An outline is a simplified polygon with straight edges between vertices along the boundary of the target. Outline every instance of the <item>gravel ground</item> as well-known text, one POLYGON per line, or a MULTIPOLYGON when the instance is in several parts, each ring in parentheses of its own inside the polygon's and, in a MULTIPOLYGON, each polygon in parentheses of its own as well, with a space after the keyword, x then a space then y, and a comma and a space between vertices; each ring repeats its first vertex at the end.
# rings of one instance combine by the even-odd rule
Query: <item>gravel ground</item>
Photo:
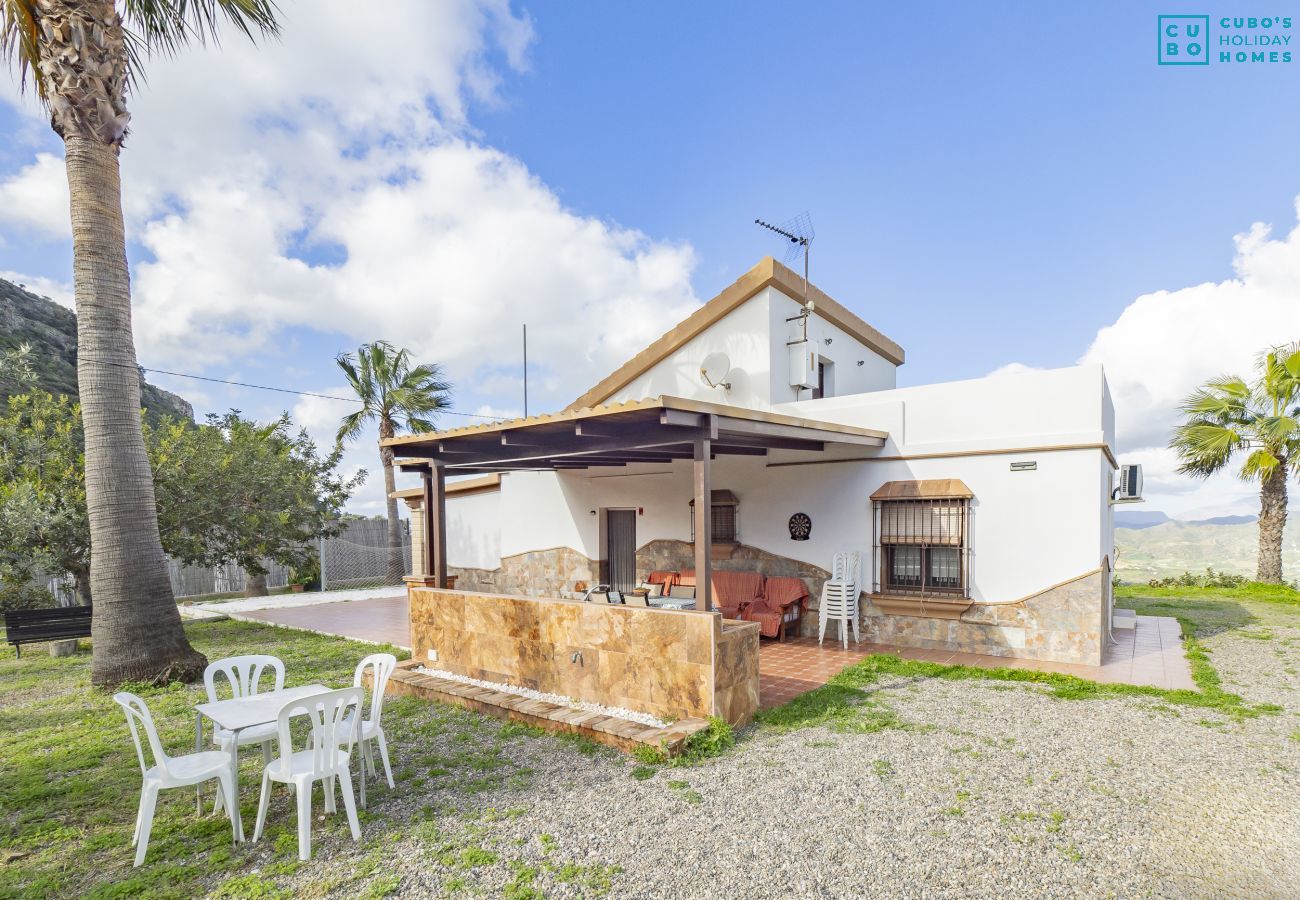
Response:
MULTIPOLYGON (((909 724, 856 734, 817 727, 783 734, 751 730, 731 753, 698 766, 640 771, 629 757, 548 736, 538 737, 456 710, 405 701, 390 731, 401 782, 396 793, 376 785, 361 845, 346 841, 340 816, 318 823, 317 858, 278 883, 304 896, 356 896, 366 891, 404 896, 611 897, 988 897, 1029 894, 1059 897, 1295 897, 1300 890, 1300 629, 1270 626, 1268 640, 1227 631, 1206 641, 1226 684, 1253 702, 1279 703, 1285 712, 1237 723, 1215 713, 1142 698, 1071 701, 1054 699, 1036 687, 995 683, 894 680, 873 690, 872 701, 909 724)), ((261 851, 268 874, 293 857, 289 839, 261 851)), ((286 831, 294 826, 287 796, 279 796, 270 817, 286 831)))

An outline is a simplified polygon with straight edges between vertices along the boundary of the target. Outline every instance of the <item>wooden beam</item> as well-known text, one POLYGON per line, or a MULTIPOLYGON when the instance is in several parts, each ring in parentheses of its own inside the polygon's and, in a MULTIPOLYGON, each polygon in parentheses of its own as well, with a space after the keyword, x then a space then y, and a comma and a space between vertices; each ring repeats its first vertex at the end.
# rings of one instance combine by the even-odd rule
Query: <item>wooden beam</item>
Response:
POLYGON ((717 417, 717 427, 721 440, 725 441, 731 435, 748 435, 775 438, 880 447, 884 445, 884 439, 880 437, 844 433, 811 427, 798 426, 726 417, 717 417))
POLYGON ((618 436, 618 430, 602 427, 597 423, 579 421, 574 424, 574 430, 575 436, 593 438, 609 438, 618 436))
POLYGON ((694 508, 695 527, 694 532, 694 544, 697 608, 706 611, 713 609, 711 574, 712 548, 711 483, 710 479, 711 457, 711 441, 706 437, 696 439, 694 446, 693 479, 695 503, 694 508))
POLYGON ((421 510, 423 537, 422 548, 421 573, 426 579, 432 576, 434 564, 433 538, 432 533, 434 490, 432 486, 432 472, 430 468, 426 467, 421 470, 422 500, 421 510))
POLYGON ((667 426, 690 427, 700 428, 704 414, 665 408, 660 415, 660 423, 667 426))
POLYGON ((432 576, 437 588, 447 588, 446 486, 444 466, 435 464, 432 471, 424 475, 426 510, 426 542, 429 564, 426 570, 426 576, 432 576))
MULTIPOLYGON (((809 440, 798 440, 786 438, 728 434, 723 433, 715 442, 715 452, 723 448, 742 447, 761 448, 765 450, 771 450, 775 449, 820 452, 825 449, 825 444, 819 441, 809 440)), ((729 448, 726 452, 732 452, 729 448)))
POLYGON ((610 452, 652 450, 679 447, 688 448, 694 434, 677 435, 656 430, 653 437, 641 436, 634 438, 597 438, 578 440, 572 437, 569 444, 561 446, 500 447, 477 454, 467 454, 462 458, 447 460, 447 464, 462 468, 466 467, 573 458, 579 459, 585 455, 599 455, 610 452))

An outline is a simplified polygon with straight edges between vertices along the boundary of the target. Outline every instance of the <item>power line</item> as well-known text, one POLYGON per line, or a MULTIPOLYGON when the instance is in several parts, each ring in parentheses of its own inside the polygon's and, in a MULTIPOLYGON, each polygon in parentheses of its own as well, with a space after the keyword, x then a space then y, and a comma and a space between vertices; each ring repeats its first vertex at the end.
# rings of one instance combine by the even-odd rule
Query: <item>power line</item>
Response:
MULTIPOLYGON (((87 357, 78 357, 93 363, 124 368, 132 368, 145 372, 227 385, 323 399, 360 405, 361 401, 356 398, 349 398, 298 390, 223 379, 211 377, 132 365, 87 357)), ((443 409, 439 409, 436 413, 498 421, 500 417, 443 409)))

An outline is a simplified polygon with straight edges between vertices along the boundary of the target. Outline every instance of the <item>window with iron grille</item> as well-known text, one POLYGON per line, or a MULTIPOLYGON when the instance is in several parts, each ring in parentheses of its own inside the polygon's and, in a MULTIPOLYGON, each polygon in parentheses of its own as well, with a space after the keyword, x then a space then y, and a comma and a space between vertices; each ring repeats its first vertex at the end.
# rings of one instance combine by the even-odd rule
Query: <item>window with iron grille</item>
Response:
MULTIPOLYGON (((712 540, 714 544, 739 543, 739 506, 737 497, 729 490, 714 490, 711 499, 711 518, 712 540)), ((691 500, 691 542, 695 542, 694 500, 691 500)))
POLYGON ((965 498, 885 500, 876 502, 877 593, 901 595, 952 597, 967 597, 969 589, 969 505, 965 498))

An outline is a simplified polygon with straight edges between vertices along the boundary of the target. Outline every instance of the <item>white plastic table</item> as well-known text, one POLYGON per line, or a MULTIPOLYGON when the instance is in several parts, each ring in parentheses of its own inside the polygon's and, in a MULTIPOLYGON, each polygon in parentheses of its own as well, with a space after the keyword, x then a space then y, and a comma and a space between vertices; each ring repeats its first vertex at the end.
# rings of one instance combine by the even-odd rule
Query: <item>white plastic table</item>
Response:
MULTIPOLYGON (((250 727, 276 722, 281 709, 290 702, 317 694, 328 692, 332 689, 322 684, 311 684, 303 686, 259 693, 252 695, 196 705, 196 751, 202 750, 204 717, 212 721, 215 727, 229 731, 232 737, 230 754, 235 796, 234 817, 239 840, 244 841, 239 799, 238 772, 238 736, 240 731, 250 727)), ((198 802, 200 813, 202 800, 200 795, 198 802)))

